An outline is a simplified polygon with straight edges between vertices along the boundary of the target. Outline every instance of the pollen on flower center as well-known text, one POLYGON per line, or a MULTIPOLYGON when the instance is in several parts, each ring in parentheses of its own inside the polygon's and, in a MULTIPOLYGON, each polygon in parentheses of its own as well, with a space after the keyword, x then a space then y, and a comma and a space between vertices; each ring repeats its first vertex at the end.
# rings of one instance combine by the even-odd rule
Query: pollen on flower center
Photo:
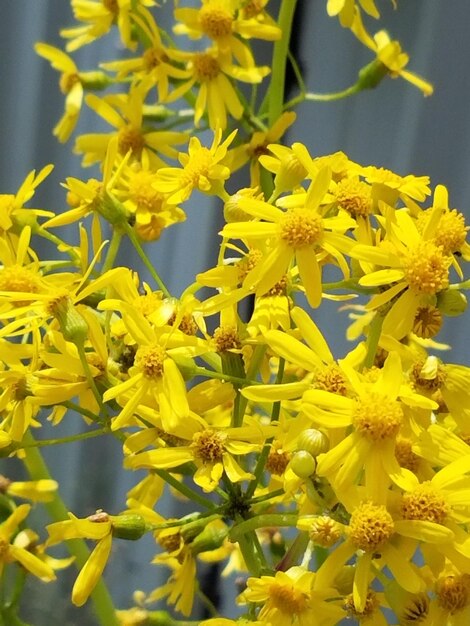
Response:
POLYGON ((444 254, 449 255, 459 250, 464 245, 469 227, 465 227, 465 218, 463 214, 454 209, 443 214, 439 222, 439 227, 437 232, 434 237, 435 245, 442 247, 444 254))
POLYGON ((353 423, 357 431, 365 437, 375 442, 395 437, 398 432, 403 419, 403 411, 399 402, 395 401, 376 393, 372 393, 367 396, 363 396, 357 403, 353 418, 353 423))
POLYGON ((274 441, 265 464, 265 469, 272 474, 282 476, 284 473, 291 458, 291 453, 286 451, 282 450, 282 444, 278 441, 274 441))
POLYGON ((432 370, 429 376, 424 376, 424 369, 426 364, 426 360, 420 360, 415 362, 410 372, 410 377, 415 386, 421 389, 431 392, 439 390, 446 380, 446 373, 443 367, 440 363, 432 370))
POLYGON ((144 138, 140 130, 131 125, 127 125, 120 129, 118 136, 118 149, 121 155, 125 155, 130 150, 135 157, 139 158, 145 143, 144 138))
POLYGON ((110 12, 116 14, 120 11, 119 10, 118 0, 102 0, 103 6, 110 12))
POLYGON ((146 70, 149 71, 159 66, 164 59, 164 55, 161 54, 157 48, 150 48, 144 51, 143 58, 143 63, 146 70))
POLYGON ((443 496, 436 491, 429 482, 425 482, 413 491, 404 495, 402 499, 401 508, 403 517, 408 520, 420 520, 433 522, 439 524, 443 524, 450 510, 450 508, 443 496))
POLYGON ((157 212, 161 211, 164 201, 164 195, 158 191, 153 186, 155 179, 154 175, 150 172, 142 169, 141 171, 133 172, 129 178, 128 189, 130 199, 135 202, 135 203, 139 209, 143 208, 153 212, 157 212))
POLYGON ((414 249, 409 252, 408 256, 405 260, 404 267, 405 279, 412 290, 419 294, 435 294, 448 287, 449 282, 448 275, 448 271, 451 261, 450 257, 445 256, 442 249, 430 241, 419 243, 414 249))
POLYGON ((277 582, 273 582, 269 587, 269 597, 273 606, 283 613, 291 615, 301 613, 307 608, 307 596, 302 592, 296 589, 291 585, 281 584, 277 582))
POLYGON ((142 370, 145 377, 151 379, 157 379, 161 377, 163 373, 163 364, 166 357, 165 349, 158 345, 152 346, 143 346, 138 349, 135 356, 134 363, 138 368, 142 370))
POLYGON ((66 289, 62 290, 59 290, 55 296, 50 298, 46 305, 47 312, 51 315, 57 318, 61 313, 67 309, 70 302, 71 304, 69 293, 66 289))
POLYGON ((194 71, 196 78, 199 82, 210 81, 216 78, 220 72, 220 67, 218 62, 212 55, 205 53, 200 53, 195 55, 193 61, 194 71))
POLYGON ((212 163, 212 156, 209 149, 205 147, 200 147, 196 154, 191 156, 188 162, 184 167, 181 176, 183 186, 198 187, 200 177, 207 177, 212 163))
POLYGON ((311 540, 316 544, 325 548, 333 546, 340 538, 342 533, 340 525, 333 519, 327 516, 319 516, 314 519, 308 532, 311 540))
POLYGON ((0 270, 0 291, 24 292, 33 293, 37 293, 39 290, 39 286, 40 282, 37 276, 28 269, 17 265, 6 267, 0 270))
POLYGON ((281 239, 294 249, 310 246, 321 241, 323 233, 323 229, 322 218, 313 212, 306 209, 295 209, 288 212, 282 219, 280 224, 281 228, 281 239))
POLYGON ((366 501, 353 511, 350 521, 349 526, 350 537, 356 548, 369 552, 374 552, 382 547, 390 538, 394 532, 394 524, 391 516, 384 505, 376 505, 366 501))
POLYGON ((320 389, 344 396, 347 395, 348 390, 345 376, 337 365, 333 364, 327 366, 325 370, 316 372, 314 382, 314 388, 320 389))
POLYGON ((395 456, 400 466, 410 470, 415 473, 419 466, 420 462, 420 458, 412 451, 412 447, 413 443, 411 439, 399 436, 396 441, 395 452, 395 456))
POLYGON ((353 217, 364 217, 370 214, 372 209, 371 187, 366 183, 355 179, 345 178, 338 183, 335 194, 338 205, 353 217))
POLYGON ((353 596, 353 594, 350 594, 345 598, 343 606, 348 615, 353 618, 367 618, 373 615, 379 606, 379 602, 376 594, 372 591, 368 591, 365 604, 362 611, 358 611, 355 607, 353 596))
POLYGON ((214 40, 228 36, 232 33, 232 24, 233 20, 231 14, 221 8, 204 5, 199 12, 199 21, 202 29, 207 36, 214 40))
POLYGON ((248 19, 255 17, 263 10, 263 4, 262 0, 250 0, 243 6, 243 10, 245 18, 248 19))
POLYGON ((438 604, 452 615, 464 609, 469 604, 470 598, 470 577, 467 573, 460 576, 447 576, 439 580, 436 587, 436 592, 438 600, 438 604))
POLYGON ((197 433, 193 437, 193 442, 191 445, 195 451, 195 455, 204 462, 208 462, 210 463, 220 461, 222 460, 225 449, 225 443, 227 436, 225 433, 215 431, 211 429, 207 429, 197 433))
POLYGON ((154 313, 157 308, 161 306, 162 300, 158 293, 152 292, 140 296, 133 300, 132 304, 134 308, 138 310, 146 317, 154 313))
POLYGON ((228 326, 219 327, 214 331, 213 338, 217 353, 223 353, 232 350, 237 349, 241 349, 241 343, 239 338, 238 331, 236 327, 228 326))

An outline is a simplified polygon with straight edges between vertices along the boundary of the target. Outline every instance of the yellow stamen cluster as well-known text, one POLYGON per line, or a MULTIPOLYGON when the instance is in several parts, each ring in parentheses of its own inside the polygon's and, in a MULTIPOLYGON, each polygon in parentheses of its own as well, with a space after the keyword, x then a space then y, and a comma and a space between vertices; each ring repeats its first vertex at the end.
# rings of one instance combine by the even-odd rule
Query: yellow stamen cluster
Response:
POLYGON ((421 360, 415 362, 410 372, 410 377, 413 384, 419 389, 430 392, 434 392, 440 389, 445 382, 447 377, 444 367, 439 363, 435 372, 433 372, 433 377, 427 377, 423 376, 423 368, 425 365, 425 361, 421 360))
POLYGON ((470 601, 470 575, 465 574, 458 576, 447 576, 438 580, 436 587, 436 592, 439 606, 453 615, 467 607, 470 601))
POLYGON ((162 302, 161 295, 155 292, 151 292, 140 296, 133 301, 133 306, 137 309, 146 317, 150 316, 153 313, 160 307, 162 302))
POLYGON ((321 241, 323 233, 323 225, 321 216, 307 209, 294 209, 287 212, 280 222, 280 233, 281 239, 294 249, 299 249, 319 243, 321 241))
POLYGON ((221 326, 214 331, 213 338, 217 353, 223 353, 232 350, 237 350, 241 349, 242 345, 240 341, 237 328, 230 326, 221 326))
POLYGON ((335 191, 335 196, 339 207, 343 209, 353 217, 365 217, 371 213, 372 207, 371 188, 367 183, 351 178, 345 178, 339 182, 335 191))
POLYGON ((411 289, 418 294, 427 294, 432 295, 437 293, 448 287, 449 281, 448 276, 448 272, 451 260, 448 256, 444 255, 443 250, 430 241, 421 242, 410 251, 405 261, 404 265, 405 279, 411 289))
POLYGON ((350 594, 345 598, 343 606, 348 615, 353 618, 370 618, 377 610, 379 606, 379 601, 375 593, 371 591, 368 591, 366 601, 363 609, 360 611, 357 610, 354 603, 353 594, 350 594))
POLYGON ((272 474, 282 476, 284 473, 291 458, 291 453, 283 450, 281 442, 275 441, 274 440, 265 465, 266 470, 272 474))
POLYGON ((63 94, 67 94, 70 92, 74 85, 81 81, 78 73, 68 72, 62 74, 59 80, 59 85, 60 89, 63 94))
POLYGON ((366 552, 375 552, 385 545, 392 536, 394 532, 394 524, 391 516, 384 505, 378 505, 368 502, 364 502, 357 508, 352 513, 349 525, 349 531, 350 537, 355 547, 366 552))
POLYGON ((166 534, 162 533, 158 533, 157 539, 158 543, 169 553, 173 553, 180 549, 183 540, 179 531, 166 534))
POLYGON ((269 597, 273 606, 283 613, 291 615, 295 615, 303 612, 307 605, 308 596, 301 591, 297 589, 292 585, 282 584, 274 581, 269 588, 269 597))
POLYGON ((454 209, 443 214, 439 222, 439 227, 434 237, 435 245, 442 247, 444 254, 450 255, 458 251, 464 245, 469 227, 465 227, 465 218, 463 214, 454 209))
POLYGON ((143 136, 141 130, 136 128, 131 125, 126 125, 119 130, 118 137, 118 149, 121 155, 125 155, 130 149, 133 156, 139 158, 145 145, 145 141, 143 136))
POLYGON ((163 364, 166 357, 165 349, 158 345, 152 346, 143 346, 138 349, 135 356, 134 363, 143 373, 146 378, 151 379, 157 379, 161 377, 163 373, 163 364))
POLYGON ((373 392, 368 396, 363 396, 357 401, 355 411, 353 417, 353 423, 358 433, 370 440, 375 442, 396 437, 403 420, 403 411, 400 403, 379 394, 373 392))
POLYGON ((395 456, 400 466, 405 468, 415 473, 418 469, 420 464, 420 458, 412 450, 413 443, 411 439, 399 436, 396 440, 395 452, 395 456))
POLYGON ((229 36, 232 32, 232 15, 221 7, 213 6, 207 4, 199 10, 199 21, 202 29, 207 36, 215 40, 229 36))
POLYGON ((211 429, 208 429, 197 433, 193 437, 193 442, 191 445, 195 451, 195 455, 204 462, 208 462, 210 463, 220 461, 222 460, 225 449, 225 444, 227 437, 226 433, 215 431, 211 429))
POLYGON ((257 16, 263 9, 263 4, 262 0, 249 0, 243 7, 243 11, 245 18, 249 19, 257 16))
POLYGON ((324 370, 319 371, 315 374, 314 387, 320 389, 343 396, 347 396, 348 390, 346 379, 339 367, 335 363, 327 366, 324 370))
POLYGON ((102 0, 103 5, 108 11, 112 13, 117 14, 119 13, 119 7, 118 0, 102 0))
POLYGON ((445 499, 441 494, 437 492, 429 482, 425 482, 413 491, 403 495, 401 506, 402 515, 406 519, 428 521, 440 524, 444 523, 450 510, 449 506, 445 499))
POLYGON ((191 155, 187 163, 184 167, 181 176, 183 186, 197 187, 199 182, 200 177, 207 177, 212 163, 212 156, 208 148, 201 147, 195 155, 191 155))
POLYGON ((157 212, 161 211, 164 200, 164 195, 157 190, 154 186, 155 182, 155 175, 149 171, 145 170, 132 172, 129 178, 128 189, 129 198, 136 204, 137 208, 143 208, 153 212, 157 212))
POLYGON ((314 518, 308 531, 311 541, 320 546, 327 548, 332 546, 341 538, 342 534, 341 528, 338 522, 328 516, 321 516, 314 518))
POLYGON ((263 257, 261 250, 257 249, 252 249, 238 262, 237 267, 240 284, 243 282, 249 272, 260 262, 263 257))
POLYGON ((0 269, 0 291, 22 292, 35 293, 39 292, 40 281, 37 275, 27 268, 16 265, 0 269))
POLYGON ((209 54, 205 53, 199 53, 194 56, 193 61, 194 74, 199 82, 210 81, 215 79, 220 74, 220 66, 217 60, 209 54))

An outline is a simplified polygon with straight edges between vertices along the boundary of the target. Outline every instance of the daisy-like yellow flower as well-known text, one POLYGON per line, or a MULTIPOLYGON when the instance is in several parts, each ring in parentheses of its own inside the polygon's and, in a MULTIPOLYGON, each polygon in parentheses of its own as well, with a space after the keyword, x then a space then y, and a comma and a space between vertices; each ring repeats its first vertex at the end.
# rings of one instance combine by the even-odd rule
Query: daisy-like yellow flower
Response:
POLYGON ((276 626, 290 626, 294 623, 299 626, 320 626, 326 624, 333 625, 344 616, 342 609, 337 603, 331 600, 338 595, 336 591, 328 586, 323 587, 316 584, 315 574, 300 567, 292 567, 285 572, 279 571, 273 576, 250 577, 247 581, 247 588, 238 598, 239 603, 253 602, 262 604, 258 617, 262 624, 276 624, 276 626))
POLYGON ((254 65, 246 67, 234 64, 224 56, 215 47, 202 52, 169 51, 170 57, 186 64, 185 73, 185 82, 174 89, 167 98, 167 102, 176 101, 192 90, 195 85, 198 90, 194 106, 195 124, 198 125, 201 119, 207 115, 210 128, 215 131, 218 127, 224 130, 227 126, 227 114, 238 120, 243 116, 244 107, 231 80, 235 80, 251 84, 259 84, 270 71, 268 67, 259 67, 254 65))
POLYGON ((184 79, 186 75, 185 71, 170 63, 167 49, 162 42, 159 29, 152 14, 144 6, 132 17, 135 24, 140 28, 147 38, 146 46, 141 56, 129 59, 123 59, 99 64, 103 69, 113 72, 117 72, 117 79, 125 78, 130 74, 136 79, 146 81, 157 89, 159 101, 164 101, 168 95, 170 79, 184 79))
POLYGON ((243 44, 238 35, 245 39, 254 38, 275 41, 281 37, 281 31, 278 26, 248 17, 250 12, 238 10, 245 4, 240 0, 202 0, 202 6, 198 8, 179 8, 175 10, 175 18, 178 23, 173 30, 178 34, 186 34, 192 39, 198 39, 205 36, 211 39, 220 50, 236 57, 242 65, 253 64, 251 53, 245 44, 243 44))
POLYGON ((194 482, 207 492, 213 491, 217 487, 224 472, 232 483, 253 479, 253 474, 242 469, 235 457, 244 455, 261 450, 265 440, 273 429, 269 427, 266 431, 261 427, 219 428, 211 426, 202 418, 194 419, 187 418, 180 422, 177 432, 178 440, 178 445, 141 452, 127 457, 124 466, 133 469, 146 468, 150 469, 155 468, 165 469, 174 468, 187 462, 195 462, 197 469, 193 477, 194 482))
POLYGON ((70 0, 75 19, 80 22, 84 22, 83 26, 69 28, 60 30, 61 36, 70 40, 67 45, 67 51, 73 51, 100 38, 109 32, 113 25, 117 24, 120 34, 122 43, 129 49, 134 49, 136 44, 132 36, 132 25, 134 13, 138 12, 139 8, 155 6, 155 0, 70 0))
POLYGON ((305 290, 308 302, 313 307, 318 307, 322 299, 321 259, 330 254, 336 261, 345 275, 349 272, 343 254, 349 251, 352 245, 352 240, 343 235, 346 230, 355 226, 355 222, 348 216, 323 217, 321 205, 327 192, 331 178, 331 171, 325 167, 310 185, 306 194, 301 194, 300 200, 294 196, 289 197, 286 203, 292 199, 295 203, 293 207, 284 211, 265 202, 248 199, 240 199, 238 207, 258 220, 227 224, 221 232, 222 236, 230 239, 269 240, 269 252, 246 276, 244 286, 254 290, 257 296, 263 295, 284 277, 288 270, 292 261, 296 262, 302 286, 305 290))
POLYGON ((405 69, 409 61, 409 55, 403 51, 400 44, 397 40, 391 40, 387 32, 384 29, 376 33, 373 38, 367 32, 362 22, 360 15, 357 11, 350 28, 359 40, 376 54, 376 60, 367 68, 374 76, 373 81, 381 78, 384 74, 388 74, 392 78, 401 77, 418 88, 426 96, 432 95, 433 91, 433 86, 427 81, 416 74, 405 69))
POLYGON ((383 329, 384 333, 400 339, 412 330, 419 307, 436 304, 436 296, 449 286, 449 270, 453 259, 439 246, 433 240, 430 229, 420 233, 414 220, 404 211, 394 212, 395 223, 391 225, 385 239, 376 246, 358 244, 349 252, 352 257, 369 264, 363 268, 368 272, 359 279, 359 284, 369 287, 379 287, 381 292, 372 297, 365 308, 374 310, 385 305, 389 307, 384 318, 383 329))
POLYGON ((87 104, 103 119, 116 129, 113 133, 92 133, 79 136, 75 143, 74 152, 84 155, 82 163, 87 166, 97 162, 103 162, 106 154, 109 143, 113 138, 117 138, 117 153, 123 157, 130 151, 132 160, 137 160, 147 167, 157 168, 166 165, 165 161, 158 155, 161 154, 169 158, 176 158, 178 152, 171 146, 186 143, 188 139, 187 133, 172 131, 146 131, 143 126, 143 106, 148 86, 141 83, 130 88, 129 94, 109 95, 102 99, 93 94, 88 94, 85 99, 87 104))
POLYGON ((10 497, 27 499, 36 502, 46 502, 52 500, 58 488, 57 481, 50 479, 44 479, 32 481, 13 481, 0 474, 0 493, 5 494, 10 497))
POLYGON ((224 198, 228 196, 223 185, 230 175, 230 170, 224 163, 228 147, 235 137, 236 131, 233 131, 222 143, 222 132, 219 128, 214 134, 214 138, 210 148, 203 146, 197 137, 191 137, 187 153, 181 153, 177 156, 183 168, 165 167, 159 169, 156 176, 156 181, 159 190, 169 196, 169 201, 176 204, 187 200, 195 189, 204 193, 218 195, 224 198))
POLYGON ((360 472, 364 471, 363 477, 367 496, 380 503, 386 495, 386 488, 393 480, 400 484, 414 478, 410 471, 400 467, 395 455, 396 438, 408 419, 409 408, 418 407, 430 416, 430 411, 438 407, 436 403, 421 395, 414 392, 406 385, 400 359, 396 353, 390 353, 374 383, 365 380, 345 362, 341 362, 342 370, 356 395, 352 398, 319 389, 306 390, 302 399, 302 411, 319 427, 333 430, 353 426, 353 430, 326 453, 318 457, 317 474, 328 478, 338 494, 342 494, 355 483, 360 472))
POLYGON ((46 582, 57 579, 51 566, 23 547, 17 544, 14 538, 18 531, 20 525, 27 517, 31 509, 30 504, 22 504, 15 509, 0 525, 0 574, 2 573, 6 564, 14 562, 18 563, 35 576, 46 582))

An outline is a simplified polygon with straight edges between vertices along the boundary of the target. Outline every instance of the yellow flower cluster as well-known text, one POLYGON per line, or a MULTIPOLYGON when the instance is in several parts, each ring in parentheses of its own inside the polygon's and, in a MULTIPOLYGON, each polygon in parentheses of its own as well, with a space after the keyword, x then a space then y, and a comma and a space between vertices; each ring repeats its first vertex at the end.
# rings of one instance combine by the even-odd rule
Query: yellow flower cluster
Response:
MULTIPOLYGON (((178 624, 166 612, 148 607, 163 600, 186 617, 192 616, 195 598, 205 599, 197 578, 202 562, 223 562, 223 575, 240 574, 240 618, 213 616, 203 626, 336 626, 343 618, 384 626, 391 608, 398 623, 464 626, 470 619, 470 367, 446 362, 434 353, 446 347, 435 340, 445 319, 465 312, 464 264, 470 260, 465 217, 450 205, 445 186, 430 187, 429 179, 352 162, 343 152, 313 157, 305 144, 281 145, 281 138, 296 116, 282 105, 278 82, 287 58, 285 43, 296 2, 283 2, 277 22, 269 13, 268 0, 202 0, 199 7, 176 5, 174 34, 195 40, 197 51, 181 50, 158 24, 161 7, 151 0, 71 0, 78 26, 61 31, 70 52, 118 28, 122 43, 135 57, 105 62, 94 72, 81 72, 66 53, 42 42, 35 49, 59 70, 67 109, 54 132, 62 142, 72 134, 83 100, 112 127, 111 133, 79 135, 74 146, 85 166, 100 163, 100 179, 66 178, 67 210, 58 214, 26 206, 53 166, 29 174, 16 194, 0 195, 0 452, 23 461, 32 481, 0 480, 0 569, 20 566, 45 582, 56 578, 54 571, 71 563, 48 555, 55 545, 66 541, 80 570, 72 591, 72 602, 79 607, 91 597, 102 625, 178 624), (144 471, 126 495, 123 511, 113 515, 101 510, 78 518, 63 506, 38 449, 106 434, 116 438, 122 447, 123 469, 144 471), (173 297, 145 252, 144 243, 158 240, 166 227, 183 221, 195 192, 212 197, 225 217, 216 265, 199 273, 179 298, 173 297), (165 585, 135 594, 135 607, 115 612, 101 578, 115 540, 137 540, 150 532, 156 547, 152 562, 171 571, 165 585), (362 304, 344 304, 352 318, 347 337, 354 343, 347 355, 336 357, 313 318, 324 299, 348 302, 360 295, 362 304), (250 41, 255 37, 275 44, 269 96, 258 108, 254 86, 250 105, 236 83, 258 84, 270 71, 256 64, 250 41), (53 519, 43 544, 25 524, 31 505, 16 504, 18 497, 46 503, 53 519), (178 519, 168 519, 161 512, 165 487, 194 505, 194 511, 178 519), (84 421, 76 435, 41 440, 44 421, 73 423, 78 415, 84 421), (148 283, 120 259, 120 244, 127 237, 152 278, 148 283), (56 244, 59 258, 42 260, 33 247, 38 236, 56 244), (249 162, 250 172, 246 187, 228 193, 232 174, 249 162), (78 246, 67 243, 54 229, 78 222, 78 246), (120 84, 124 90, 99 97, 90 91, 120 84), (208 128, 214 132, 211 145, 195 133, 208 128), (185 108, 167 106, 184 98, 185 108), (82 540, 95 542, 91 555, 82 540)), ((361 73, 354 91, 377 85, 385 75, 402 76, 430 94, 430 85, 403 69, 409 59, 383 30, 371 38, 361 16, 379 17, 374 0, 328 1, 325 7, 377 55, 361 73)), ((313 99, 303 90, 297 100, 313 99)), ((13 616, 17 602, 6 605, 13 616)))

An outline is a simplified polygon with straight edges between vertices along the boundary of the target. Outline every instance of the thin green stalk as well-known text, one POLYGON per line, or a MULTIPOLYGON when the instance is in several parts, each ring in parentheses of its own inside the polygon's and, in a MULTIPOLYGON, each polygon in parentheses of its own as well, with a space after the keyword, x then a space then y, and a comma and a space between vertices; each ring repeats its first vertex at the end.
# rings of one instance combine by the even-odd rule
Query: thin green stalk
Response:
POLYGON ((250 385, 254 385, 259 384, 258 381, 241 378, 229 375, 222 372, 219 372, 201 367, 196 367, 194 371, 194 376, 204 376, 210 378, 214 378, 244 386, 250 385))
POLYGON ((139 256, 145 266, 148 270, 152 277, 155 281, 160 289, 167 298, 171 297, 171 294, 158 274, 150 261, 144 251, 135 233, 135 232, 129 224, 125 223, 125 227, 126 233, 139 256))
POLYGON ((23 442, 18 445, 17 449, 38 448, 75 442, 99 436, 108 433, 108 429, 101 428, 99 429, 65 437, 55 439, 37 440, 26 444, 23 442))
POLYGON ((367 350, 366 355, 362 364, 362 369, 366 369, 373 366, 381 333, 384 317, 377 312, 369 326, 368 335, 366 345, 367 350))
POLYGON ((152 471, 163 479, 167 483, 189 499, 200 504, 208 509, 215 509, 216 505, 211 501, 177 479, 170 473, 162 469, 153 469, 152 471))
POLYGON ((240 537, 247 534, 249 532, 260 528, 280 526, 285 527, 295 527, 298 517, 298 513, 274 513, 270 514, 264 514, 247 519, 234 526, 229 533, 231 540, 239 541, 240 537))
POLYGON ((113 231, 110 243, 108 248, 106 257, 102 267, 102 272, 104 273, 112 268, 117 255, 119 250, 120 244, 122 240, 123 234, 118 228, 114 228, 113 231))
POLYGON ((310 92, 301 93, 290 100, 285 104, 284 109, 289 110, 305 101, 311 101, 328 102, 340 100, 356 94, 363 90, 363 86, 358 82, 353 85, 341 91, 321 94, 310 92))
MULTIPOLYGON (((112 599, 102 578, 97 584, 90 596, 96 616, 102 626, 119 626, 112 600, 112 599)), ((39 450, 35 447, 27 447, 25 450, 24 462, 31 479, 35 480, 52 478, 47 466, 39 450)), ((75 564, 79 570, 83 567, 90 554, 85 542, 80 539, 73 539, 65 542, 71 555, 75 557, 75 564)), ((44 503, 45 508, 53 521, 62 521, 68 519, 68 511, 57 492, 52 501, 44 503)), ((32 444, 34 441, 33 437, 28 431, 23 440, 28 444, 32 444)))
POLYGON ((285 85, 286 70, 292 26, 297 0, 283 0, 279 12, 278 24, 282 32, 282 36, 279 40, 275 42, 273 54, 271 80, 267 96, 268 102, 268 125, 270 128, 283 112, 284 107, 285 85))

